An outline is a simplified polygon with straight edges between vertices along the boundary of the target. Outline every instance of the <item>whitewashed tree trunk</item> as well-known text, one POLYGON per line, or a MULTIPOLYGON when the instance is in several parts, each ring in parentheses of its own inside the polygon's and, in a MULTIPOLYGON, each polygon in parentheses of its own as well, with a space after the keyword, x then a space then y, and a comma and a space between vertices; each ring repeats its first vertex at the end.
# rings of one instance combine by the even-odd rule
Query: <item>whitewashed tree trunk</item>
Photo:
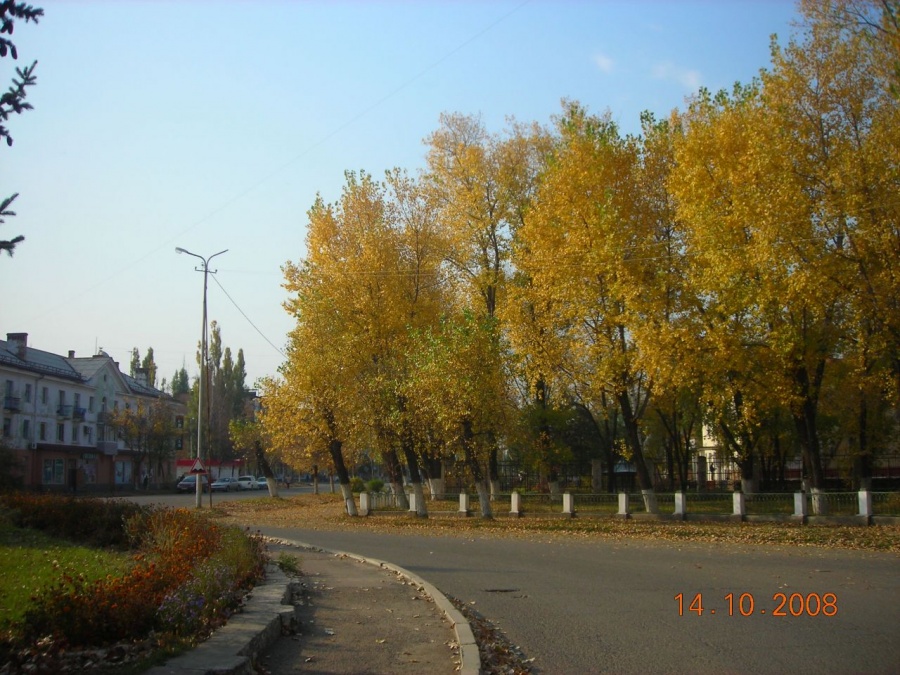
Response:
POLYGON ((422 482, 412 483, 415 496, 416 513, 417 517, 426 518, 428 517, 427 507, 425 503, 422 482))
POLYGON ((658 506, 655 493, 652 489, 647 490, 641 490, 644 506, 646 512, 655 514, 658 513, 658 506))
POLYGON ((488 481, 484 480, 476 482, 476 489, 478 493, 480 505, 480 509, 482 518, 489 519, 493 517, 491 503, 491 493, 488 481))
POLYGON ((497 498, 501 491, 501 483, 497 480, 491 480, 490 483, 490 495, 491 499, 497 498))
POLYGON ((351 487, 349 484, 340 484, 341 490, 345 505, 348 515, 353 516, 358 516, 358 511, 351 487))
POLYGON ((828 505, 825 492, 818 488, 812 488, 811 493, 812 515, 824 516, 828 514, 828 505))
POLYGON ((409 501, 401 483, 397 482, 391 482, 390 485, 392 491, 397 501, 399 507, 404 510, 409 510, 409 501))
POLYGON ((443 478, 429 478, 428 482, 430 494, 430 498, 433 500, 439 496, 443 496, 445 492, 445 482, 443 478))
POLYGON ((277 485, 277 479, 270 477, 266 477, 266 481, 267 487, 270 497, 278 497, 279 495, 277 485))

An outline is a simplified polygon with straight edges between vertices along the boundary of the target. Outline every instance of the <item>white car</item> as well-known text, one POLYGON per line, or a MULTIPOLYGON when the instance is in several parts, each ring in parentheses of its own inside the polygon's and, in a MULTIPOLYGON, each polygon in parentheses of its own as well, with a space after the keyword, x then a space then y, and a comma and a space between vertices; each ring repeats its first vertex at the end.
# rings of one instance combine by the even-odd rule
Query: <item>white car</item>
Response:
POLYGON ((267 480, 265 476, 262 476, 258 477, 257 482, 258 489, 268 489, 268 485, 267 480))
POLYGON ((238 486, 240 490, 254 490, 258 489, 257 479, 253 476, 247 475, 239 476, 237 479, 238 486))

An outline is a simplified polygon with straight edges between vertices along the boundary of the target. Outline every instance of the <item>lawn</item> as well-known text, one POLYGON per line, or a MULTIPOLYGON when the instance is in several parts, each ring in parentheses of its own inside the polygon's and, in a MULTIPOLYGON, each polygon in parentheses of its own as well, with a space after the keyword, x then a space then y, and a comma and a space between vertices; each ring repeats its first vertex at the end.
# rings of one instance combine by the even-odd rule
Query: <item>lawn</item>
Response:
POLYGON ((206 516, 188 510, 141 506, 125 501, 10 493, 0 497, 0 672, 81 672, 90 663, 95 672, 123 674, 137 672, 202 640, 238 610, 247 591, 262 577, 267 559, 263 542, 239 529, 211 522, 206 516))
POLYGON ((131 567, 131 555, 127 553, 91 548, 53 537, 36 530, 18 528, 8 524, 0 524, 0 627, 22 619, 34 593, 59 581, 61 574, 83 575, 89 581, 123 573, 131 567))

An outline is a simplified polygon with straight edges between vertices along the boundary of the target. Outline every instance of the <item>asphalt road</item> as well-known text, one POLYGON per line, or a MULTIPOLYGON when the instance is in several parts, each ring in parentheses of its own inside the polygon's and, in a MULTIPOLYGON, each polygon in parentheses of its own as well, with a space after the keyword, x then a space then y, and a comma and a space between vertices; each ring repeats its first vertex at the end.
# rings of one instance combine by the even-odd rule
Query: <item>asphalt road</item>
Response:
POLYGON ((900 673, 900 559, 897 555, 795 548, 571 539, 525 540, 509 538, 389 535, 374 533, 261 528, 265 534, 378 558, 398 564, 435 584, 444 593, 469 603, 506 633, 534 662, 536 673, 900 673), (700 593, 702 614, 690 609, 700 593))

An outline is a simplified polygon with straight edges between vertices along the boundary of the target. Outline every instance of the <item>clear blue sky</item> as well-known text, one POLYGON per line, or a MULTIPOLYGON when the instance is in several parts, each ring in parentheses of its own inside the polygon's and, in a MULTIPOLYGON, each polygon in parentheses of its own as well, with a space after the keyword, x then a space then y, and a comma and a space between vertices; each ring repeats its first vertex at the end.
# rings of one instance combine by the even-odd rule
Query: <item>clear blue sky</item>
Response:
MULTIPOLYGON (((224 344, 245 351, 249 382, 276 371, 283 358, 273 346, 282 347, 293 323, 283 310, 282 263, 304 258, 306 212, 319 192, 327 202, 338 199, 346 170, 364 170, 379 176, 394 166, 414 172, 424 165, 424 138, 437 128, 440 112, 481 114, 490 131, 503 131, 506 117, 549 124, 564 98, 576 99, 597 114, 609 109, 625 132, 635 132, 642 109, 664 116, 702 86, 715 90, 749 80, 769 64, 770 34, 785 43, 797 17, 795 4, 786 0, 623 1, 429 2, 73 1, 31 1, 47 14, 40 23, 15 26, 20 65, 38 59, 38 84, 28 93, 35 110, 10 120, 15 146, 0 149, 0 195, 19 193, 16 216, 0 227, 2 237, 27 236, 12 258, 0 258, 0 333, 28 332, 31 347, 88 357, 100 346, 127 367, 131 349, 153 347, 161 377, 169 378, 184 363, 193 376, 201 323, 202 275, 194 271, 195 259, 174 253, 177 245, 205 256, 230 249, 212 263, 222 288, 210 279, 208 312, 221 324, 224 344)), ((0 87, 7 88, 15 62, 0 59, 0 87)))

